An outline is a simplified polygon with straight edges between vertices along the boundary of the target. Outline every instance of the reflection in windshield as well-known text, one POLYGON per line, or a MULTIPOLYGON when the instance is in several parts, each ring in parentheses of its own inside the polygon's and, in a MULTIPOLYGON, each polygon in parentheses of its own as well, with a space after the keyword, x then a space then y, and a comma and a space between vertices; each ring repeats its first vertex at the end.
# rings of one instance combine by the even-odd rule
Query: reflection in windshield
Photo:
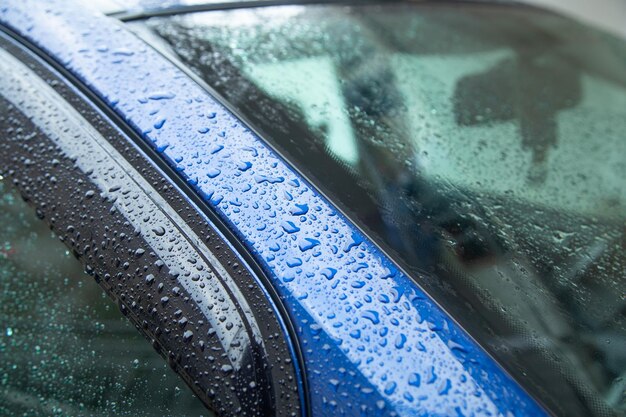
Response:
POLYGON ((379 6, 296 6, 202 13, 148 20, 147 27, 250 121, 255 128, 395 256, 482 343, 522 382, 561 416, 622 416, 626 411, 625 250, 626 174, 626 48, 623 42, 554 15, 528 8, 476 5, 393 5, 379 6))
POLYGON ((485 71, 465 76, 457 81, 454 98, 455 106, 454 111, 457 123, 462 126, 486 125, 508 121, 517 121, 522 148, 532 153, 528 177, 533 182, 545 182, 547 173, 549 150, 558 146, 557 118, 560 111, 580 105, 581 95, 581 82, 578 71, 569 64, 558 59, 550 59, 549 49, 545 51, 533 51, 533 55, 527 56, 522 52, 511 58, 503 59, 485 71))

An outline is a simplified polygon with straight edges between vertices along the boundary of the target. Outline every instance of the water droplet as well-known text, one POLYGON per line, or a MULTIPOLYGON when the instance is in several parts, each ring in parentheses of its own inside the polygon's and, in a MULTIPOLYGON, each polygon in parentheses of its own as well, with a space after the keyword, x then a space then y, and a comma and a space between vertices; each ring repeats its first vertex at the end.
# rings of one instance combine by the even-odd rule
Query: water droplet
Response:
POLYGON ((451 387, 451 382, 450 380, 446 378, 444 382, 443 380, 442 382, 438 388, 438 394, 441 395, 447 395, 451 387))
POLYGON ((405 335, 401 333, 396 338, 394 344, 397 349, 402 349, 404 346, 407 340, 406 336, 405 335))
POLYGON ((251 168, 252 167, 252 163, 246 161, 242 161, 238 163, 238 166, 237 166, 240 171, 244 172, 251 168))
POLYGON ((320 334, 323 329, 319 324, 314 323, 309 326, 312 334, 315 335, 316 335, 320 334))
POLYGON ((433 366, 431 366, 428 371, 428 373, 426 376, 426 382, 427 384, 431 384, 435 382, 437 379, 437 374, 436 374, 433 366))
POLYGON ((295 267, 302 265, 302 260, 299 258, 291 258, 287 260, 287 265, 292 268, 295 267))
POLYGON ((344 247, 343 251, 347 253, 348 252, 353 248, 359 246, 362 242, 363 240, 359 234, 359 233, 355 232, 351 234, 351 242, 350 242, 344 247))
POLYGON ((151 100, 162 100, 171 99, 177 96, 173 93, 164 91, 156 91, 147 97, 151 100))
POLYGON ((363 313, 362 317, 369 320, 374 324, 379 324, 380 322, 379 316, 378 312, 372 310, 368 310, 363 313))
POLYGON ((220 170, 216 168, 211 168, 213 169, 209 169, 206 174, 208 178, 215 178, 221 174, 221 170, 220 170))
POLYGON ((215 154, 224 149, 224 146, 219 144, 214 144, 209 150, 209 151, 211 154, 215 154))
POLYGON ((294 206, 290 208, 290 213, 297 216, 306 214, 309 210, 308 205, 306 204, 295 204, 294 206))
POLYGON ((326 279, 331 280, 335 275, 337 271, 336 269, 330 268, 325 268, 320 271, 320 272, 326 279))
POLYGON ((360 330, 356 329, 354 330, 353 330, 349 333, 351 337, 355 339, 359 339, 361 337, 361 333, 360 330))
POLYGON ((126 48, 118 48, 112 52, 113 55, 120 56, 130 56, 134 55, 134 52, 126 48))
POLYGON ((299 249, 302 251, 307 251, 320 244, 320 241, 310 238, 304 238, 298 242, 299 249))
POLYGON ((393 394, 397 386, 396 382, 391 381, 387 383, 384 389, 384 393, 387 395, 389 395, 393 394))
POLYGON ((165 123, 166 121, 166 119, 164 118, 162 118, 155 122, 153 126, 156 129, 161 129, 165 123))
POLYGON ((409 385, 416 387, 419 387, 421 384, 421 379, 420 375, 416 373, 412 373, 409 378, 409 382, 408 380, 409 385))
POLYGON ((266 182, 271 184, 276 183, 280 183, 284 181, 284 177, 275 177, 263 175, 256 175, 254 178, 257 183, 264 183, 266 182))
POLYGON ((281 224, 281 226, 285 232, 290 233, 294 233, 300 231, 300 228, 296 226, 293 222, 289 221, 283 221, 281 224))

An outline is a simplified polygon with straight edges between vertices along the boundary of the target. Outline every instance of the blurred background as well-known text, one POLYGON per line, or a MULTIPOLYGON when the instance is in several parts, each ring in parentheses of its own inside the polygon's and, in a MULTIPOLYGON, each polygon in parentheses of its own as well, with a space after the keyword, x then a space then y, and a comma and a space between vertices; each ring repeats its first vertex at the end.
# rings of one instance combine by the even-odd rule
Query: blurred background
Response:
POLYGON ((525 0, 524 2, 552 9, 579 19, 587 23, 597 26, 626 38, 626 0, 525 0))

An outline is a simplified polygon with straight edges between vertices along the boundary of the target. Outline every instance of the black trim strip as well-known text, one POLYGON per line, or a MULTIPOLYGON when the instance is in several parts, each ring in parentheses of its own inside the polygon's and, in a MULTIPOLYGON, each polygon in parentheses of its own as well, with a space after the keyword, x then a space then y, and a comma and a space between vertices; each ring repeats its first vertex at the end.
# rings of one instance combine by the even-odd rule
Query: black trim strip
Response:
MULTIPOLYGON (((116 18, 124 22, 146 19, 151 17, 166 16, 207 11, 230 10, 248 8, 252 8, 280 6, 317 5, 331 4, 344 5, 368 3, 372 4, 381 2, 381 0, 344 0, 342 1, 332 0, 246 0, 244 1, 229 1, 204 4, 186 5, 178 5, 161 9, 146 10, 137 12, 128 11, 111 13, 108 16, 116 18)), ((407 2, 407 0, 385 0, 388 2, 407 2)), ((420 2, 425 0, 408 0, 415 2, 420 2)))
POLYGON ((142 20, 153 17, 163 17, 198 12, 227 10, 281 6, 329 5, 346 6, 368 4, 378 4, 382 5, 392 3, 427 3, 431 5, 451 5, 484 4, 499 6, 513 6, 538 9, 546 12, 550 11, 537 6, 513 0, 448 0, 444 1, 438 0, 245 0, 243 1, 231 1, 201 4, 183 5, 180 4, 173 6, 160 9, 149 9, 138 11, 125 11, 109 13, 108 16, 115 18, 123 22, 142 20))

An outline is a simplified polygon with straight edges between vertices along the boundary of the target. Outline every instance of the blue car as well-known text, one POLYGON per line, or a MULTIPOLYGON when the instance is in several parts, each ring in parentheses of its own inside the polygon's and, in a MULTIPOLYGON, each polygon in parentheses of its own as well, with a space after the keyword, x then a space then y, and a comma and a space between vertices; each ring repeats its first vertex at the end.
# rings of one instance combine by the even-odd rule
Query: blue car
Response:
POLYGON ((345 1, 137 2, 121 7, 114 1, 0 1, 0 416, 503 416, 626 417, 626 42, 614 35, 542 9, 517 3, 478 1, 345 1))

